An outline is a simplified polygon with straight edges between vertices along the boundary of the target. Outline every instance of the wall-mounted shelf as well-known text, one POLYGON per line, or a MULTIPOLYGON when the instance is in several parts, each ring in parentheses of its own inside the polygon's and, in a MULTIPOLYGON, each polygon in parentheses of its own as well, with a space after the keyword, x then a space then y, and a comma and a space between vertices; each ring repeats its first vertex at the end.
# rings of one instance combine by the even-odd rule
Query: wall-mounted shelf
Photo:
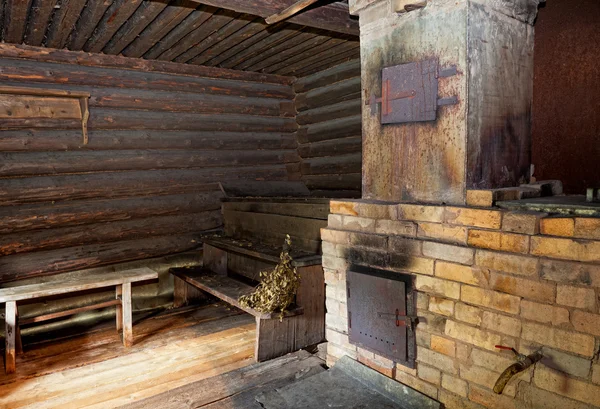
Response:
POLYGON ((86 92, 70 91, 50 89, 0 86, 0 120, 22 120, 26 124, 33 127, 27 120, 42 119, 47 119, 60 121, 70 119, 80 120, 84 145, 88 143, 88 132, 89 108, 88 101, 91 95, 86 92))

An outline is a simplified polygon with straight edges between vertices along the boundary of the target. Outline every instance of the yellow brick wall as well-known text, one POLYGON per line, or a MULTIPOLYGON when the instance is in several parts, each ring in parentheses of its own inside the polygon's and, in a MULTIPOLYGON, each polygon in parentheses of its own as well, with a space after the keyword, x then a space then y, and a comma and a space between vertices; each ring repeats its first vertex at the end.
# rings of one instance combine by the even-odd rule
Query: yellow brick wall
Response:
MULTIPOLYGON (((328 362, 331 366, 341 355, 348 355, 397 380, 441 401, 449 408, 538 408, 559 409, 600 407, 600 365, 597 361, 600 344, 600 218, 556 217, 541 213, 521 213, 488 208, 379 203, 360 201, 332 201, 328 227, 322 233, 327 290, 327 316, 328 362), (345 275, 348 264, 359 264, 412 274, 415 278, 417 311, 420 321, 416 329, 417 355, 415 369, 407 368, 349 343, 347 332, 347 317, 345 275), (498 344, 511 346, 526 354, 542 348, 546 360, 512 379, 502 396, 494 394, 492 388, 501 371, 514 361, 510 353, 494 348, 498 344)), ((473 196, 473 202, 485 203, 490 198, 473 196)))

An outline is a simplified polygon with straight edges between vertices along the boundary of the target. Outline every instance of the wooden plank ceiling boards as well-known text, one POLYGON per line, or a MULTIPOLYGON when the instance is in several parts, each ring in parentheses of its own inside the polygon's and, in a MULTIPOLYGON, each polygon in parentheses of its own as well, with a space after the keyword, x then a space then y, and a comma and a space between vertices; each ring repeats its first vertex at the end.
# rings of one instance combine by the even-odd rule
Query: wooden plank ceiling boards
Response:
POLYGON ((323 4, 318 2, 287 20, 273 25, 267 25, 263 18, 282 11, 295 0, 39 0, 0 0, 0 40, 7 43, 107 54, 249 71, 302 77, 359 57, 358 23, 349 16, 347 4, 343 2, 323 4))

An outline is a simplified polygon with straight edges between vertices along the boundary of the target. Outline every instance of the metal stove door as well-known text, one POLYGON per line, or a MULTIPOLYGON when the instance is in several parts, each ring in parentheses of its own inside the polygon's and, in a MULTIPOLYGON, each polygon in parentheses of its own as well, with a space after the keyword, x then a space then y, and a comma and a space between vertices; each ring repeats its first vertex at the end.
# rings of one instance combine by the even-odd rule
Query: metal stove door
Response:
POLYGON ((404 282, 383 278, 377 276, 347 271, 347 292, 349 335, 350 342, 394 360, 407 361, 407 325, 410 325, 410 321, 406 320, 406 294, 404 282))

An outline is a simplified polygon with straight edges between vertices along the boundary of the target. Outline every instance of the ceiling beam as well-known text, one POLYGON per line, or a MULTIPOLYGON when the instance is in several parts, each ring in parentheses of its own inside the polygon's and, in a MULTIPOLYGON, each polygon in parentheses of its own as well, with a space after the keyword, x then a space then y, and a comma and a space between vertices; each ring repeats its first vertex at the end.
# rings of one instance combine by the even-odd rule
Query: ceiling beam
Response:
MULTIPOLYGON (((293 16, 286 21, 304 26, 312 27, 335 32, 359 36, 359 30, 358 20, 350 17, 348 5, 343 3, 333 3, 328 5, 318 6, 318 5, 293 16)), ((265 18, 281 12, 296 2, 296 0, 192 0, 193 2, 231 10, 242 13, 245 13, 265 18)))

